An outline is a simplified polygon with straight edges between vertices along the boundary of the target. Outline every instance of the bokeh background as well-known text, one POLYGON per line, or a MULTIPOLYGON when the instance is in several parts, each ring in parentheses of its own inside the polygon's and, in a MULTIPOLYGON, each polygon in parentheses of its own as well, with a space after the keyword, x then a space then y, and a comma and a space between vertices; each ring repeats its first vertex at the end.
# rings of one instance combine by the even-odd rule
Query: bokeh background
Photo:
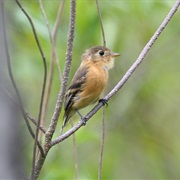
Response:
MULTIPOLYGON (((109 105, 105 110, 105 143, 103 161, 102 179, 180 179, 180 11, 178 11, 168 25, 151 49, 144 61, 118 93, 109 101, 109 105)), ((122 55, 116 60, 114 69, 110 70, 110 81, 104 93, 105 96, 117 83, 136 59, 145 45, 161 23, 175 2, 174 0, 99 0, 106 38, 107 46, 115 52, 119 52, 122 55)), ((34 117, 38 117, 38 111, 43 75, 43 66, 41 57, 36 44, 28 21, 15 2, 6 0, 5 3, 9 20, 7 24, 9 46, 10 50, 13 70, 17 83, 24 101, 25 107, 34 117)), ((75 37, 72 66, 70 74, 70 80, 80 63, 80 58, 85 49, 95 45, 102 45, 102 38, 99 20, 95 0, 77 0, 77 11, 75 37)), ((76 133, 77 148, 79 169, 79 179, 97 179, 101 137, 101 123, 102 111, 100 110, 89 122, 76 133)), ((39 179, 47 180, 50 179, 75 179, 75 174, 72 136, 60 144, 52 148, 49 153, 42 170, 39 179)), ((22 4, 29 13, 34 23, 49 67, 50 63, 51 47, 47 28, 39 6, 38 0, 31 0, 29 1, 21 1, 22 4)), ((62 72, 63 71, 65 59, 67 36, 69 23, 70 5, 70 1, 66 0, 64 7, 62 17, 58 32, 56 48, 62 72)), ((22 147, 27 174, 29 174, 31 167, 32 152, 33 142, 22 119, 21 127, 23 142, 22 147)), ((52 116, 60 86, 57 68, 55 65, 52 90, 50 97, 45 125, 47 128, 52 116)), ((43 3, 51 29, 52 30, 54 25, 60 1, 58 0, 44 0, 43 3)), ((62 123, 62 114, 61 114, 55 136, 53 137, 58 137, 62 123)), ((81 111, 84 115, 94 107, 91 106, 81 111)), ((80 119, 75 115, 75 123, 80 119)), ((70 123, 66 128, 66 130, 71 127, 70 123)))

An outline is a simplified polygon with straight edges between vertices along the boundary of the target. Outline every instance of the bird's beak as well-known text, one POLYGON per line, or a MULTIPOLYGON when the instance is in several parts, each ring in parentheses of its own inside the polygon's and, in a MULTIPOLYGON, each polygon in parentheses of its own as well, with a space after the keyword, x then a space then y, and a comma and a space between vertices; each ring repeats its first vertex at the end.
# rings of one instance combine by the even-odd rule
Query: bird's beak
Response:
POLYGON ((121 54, 117 53, 112 52, 112 57, 116 57, 121 56, 119 55, 121 54))

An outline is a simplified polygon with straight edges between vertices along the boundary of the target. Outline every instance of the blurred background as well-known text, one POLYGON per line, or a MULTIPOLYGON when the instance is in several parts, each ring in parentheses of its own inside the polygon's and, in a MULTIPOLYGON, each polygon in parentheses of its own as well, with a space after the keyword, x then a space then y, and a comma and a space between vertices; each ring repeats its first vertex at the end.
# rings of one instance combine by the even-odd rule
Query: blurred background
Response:
MULTIPOLYGON (((144 61, 118 93, 109 101, 109 105, 105 110, 105 143, 103 159, 102 179, 180 179, 180 19, 180 11, 178 11, 168 25, 151 49, 144 61)), ((174 0, 127 0, 99 0, 101 10, 107 45, 113 51, 122 54, 115 62, 115 67, 110 72, 110 81, 104 93, 105 96, 117 83, 136 59, 141 51, 163 20, 175 2, 174 0)), ((41 57, 39 52, 28 21, 16 4, 12 1, 5 1, 6 8, 9 20, 7 24, 8 38, 13 70, 17 83, 24 101, 25 107, 34 117, 38 117, 38 111, 43 75, 43 66, 41 57)), ((77 0, 77 10, 75 36, 72 66, 70 74, 69 84, 73 75, 80 63, 80 58, 85 49, 95 45, 102 45, 102 38, 99 20, 95 1, 91 0, 77 0)), ((93 116, 86 126, 81 128, 76 134, 79 169, 79 179, 97 179, 101 137, 101 124, 102 110, 93 116)), ((75 179, 75 174, 72 137, 71 137, 51 149, 46 160, 40 175, 39 179, 75 179)), ((44 52, 47 60, 49 70, 51 51, 51 45, 47 28, 40 9, 38 1, 31 0, 30 2, 22 1, 22 4, 29 13, 34 23, 44 52)), ((58 32, 56 48, 62 72, 63 71, 65 60, 66 46, 69 23, 70 5, 70 0, 64 2, 65 3, 58 32)), ((23 140, 23 144, 22 149, 24 153, 27 174, 29 174, 31 167, 32 152, 33 142, 22 119, 21 128, 23 140)), ((60 89, 60 83, 56 64, 55 69, 51 94, 45 124, 47 129, 54 110, 58 93, 60 89)), ((50 26, 51 30, 53 29, 60 1, 56 0, 50 1, 44 0, 43 3, 50 26)), ((59 135, 60 130, 62 123, 62 114, 61 114, 54 138, 59 135)), ((81 111, 84 115, 92 109, 93 105, 81 111)), ((75 115, 75 123, 80 119, 75 115)), ((69 124, 65 130, 69 129, 72 126, 69 124)))

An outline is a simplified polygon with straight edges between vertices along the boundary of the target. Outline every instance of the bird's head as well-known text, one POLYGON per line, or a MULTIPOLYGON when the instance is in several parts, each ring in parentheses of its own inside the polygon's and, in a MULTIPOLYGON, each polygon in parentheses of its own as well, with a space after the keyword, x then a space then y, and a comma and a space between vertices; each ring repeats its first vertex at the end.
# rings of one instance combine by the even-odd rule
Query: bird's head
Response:
POLYGON ((94 46, 96 47, 92 47, 86 50, 84 54, 82 56, 82 62, 84 61, 85 63, 92 62, 108 70, 112 68, 113 68, 114 64, 114 57, 120 56, 120 54, 119 53, 115 53, 111 51, 111 50, 106 47, 102 46, 94 46))

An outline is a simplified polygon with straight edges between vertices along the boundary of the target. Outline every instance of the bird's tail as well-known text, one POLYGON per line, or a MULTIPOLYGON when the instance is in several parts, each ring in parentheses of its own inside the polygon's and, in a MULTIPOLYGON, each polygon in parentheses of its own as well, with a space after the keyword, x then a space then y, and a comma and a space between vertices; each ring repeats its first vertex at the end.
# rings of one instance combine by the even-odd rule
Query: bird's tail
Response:
POLYGON ((71 111, 65 111, 64 116, 64 118, 62 119, 64 119, 62 127, 60 133, 60 135, 62 135, 64 127, 65 127, 69 120, 75 113, 75 111, 73 110, 69 110, 71 111))

